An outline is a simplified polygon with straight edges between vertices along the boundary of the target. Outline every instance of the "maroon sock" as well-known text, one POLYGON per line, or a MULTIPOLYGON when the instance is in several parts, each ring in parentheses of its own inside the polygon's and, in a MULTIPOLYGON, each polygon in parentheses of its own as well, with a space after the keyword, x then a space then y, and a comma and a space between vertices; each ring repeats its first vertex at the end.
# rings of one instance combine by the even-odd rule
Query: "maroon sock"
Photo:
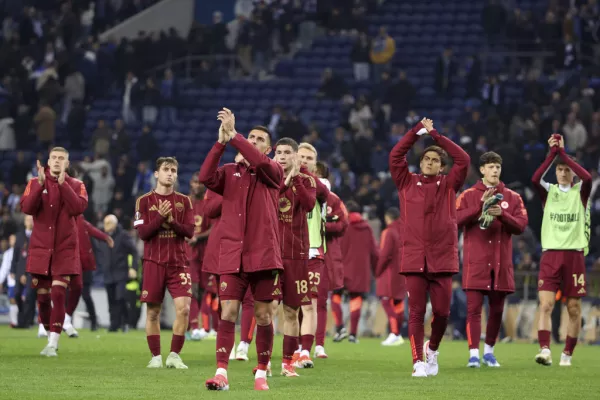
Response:
POLYGON ((298 341, 301 345, 302 343, 302 339, 300 334, 303 320, 303 315, 302 308, 300 308, 298 314, 299 328, 300 326, 299 332, 298 341))
POLYGON ((244 307, 243 305, 240 327, 241 325, 241 340, 247 343, 251 343, 253 338, 255 326, 255 322, 254 311, 253 306, 252 308, 244 307))
POLYGON ((547 330, 538 330, 538 340, 540 348, 546 348, 550 349, 550 342, 551 332, 547 330))
POLYGON ((361 310, 360 308, 352 311, 350 315, 350 335, 357 336, 357 332, 360 319, 361 315, 361 310))
POLYGON ((386 298, 381 298, 381 304, 388 318, 389 328, 390 332, 398 336, 398 330, 399 330, 397 322, 397 317, 392 302, 386 298))
POLYGON ((69 287, 69 290, 65 312, 70 316, 72 316, 74 312, 77 307, 82 291, 82 286, 76 283, 77 281, 75 279, 69 287))
POLYGON ((262 370, 266 370, 268 363, 270 360, 273 343, 274 333, 273 327, 272 323, 265 326, 258 325, 257 328, 256 344, 258 365, 258 369, 262 370))
POLYGON ((290 364, 294 353, 297 349, 299 347, 298 338, 297 336, 292 336, 284 335, 283 344, 283 360, 284 364, 286 363, 290 364))
POLYGON ((448 316, 435 316, 432 322, 432 330, 430 338, 429 347, 428 348, 436 352, 445 333, 448 323, 448 316))
POLYGON ((578 340, 579 339, 568 336, 566 337, 565 346, 563 352, 567 355, 572 355, 573 352, 576 346, 578 340))
POLYGON ((217 310, 211 310, 212 328, 213 330, 218 331, 220 316, 219 310, 217 307, 217 310))
POLYGON ((38 294, 37 297, 38 306, 39 318, 40 323, 43 324, 46 330, 49 330, 51 313, 52 309, 51 301, 51 297, 49 293, 42 294, 38 294))
POLYGON ((52 308, 50 320, 50 331, 56 333, 60 334, 62 331, 63 324, 65 317, 65 308, 66 288, 62 286, 58 285, 53 285, 51 292, 52 308))
POLYGON ((173 334, 172 337, 171 346, 171 350, 169 351, 179 354, 181 351, 183 347, 185 339, 185 335, 177 335, 173 334))
POLYGON ((324 309, 317 307, 317 326, 315 338, 316 344, 318 346, 324 346, 325 339, 327 326, 327 310, 326 305, 324 309))
POLYGON ((235 323, 230 321, 220 320, 216 343, 216 351, 217 367, 227 369, 228 367, 229 356, 234 345, 235 337, 235 323))
POLYGON ((332 297, 331 306, 331 310, 336 325, 336 329, 339 331, 343 326, 344 325, 343 316, 343 311, 341 303, 341 296, 337 295, 333 295, 332 297))
POLYGON ((405 316, 404 313, 404 311, 401 312, 396 314, 396 317, 398 329, 398 334, 401 334, 405 316))
POLYGON ((307 350, 310 354, 315 337, 314 335, 301 335, 301 341, 302 351, 307 350))
POLYGON ((191 299, 190 310, 190 314, 188 328, 190 330, 195 330, 199 329, 199 307, 197 299, 193 298, 191 299))
POLYGON ((161 355, 161 350, 160 335, 148 335, 147 338, 147 343, 153 357, 161 355))

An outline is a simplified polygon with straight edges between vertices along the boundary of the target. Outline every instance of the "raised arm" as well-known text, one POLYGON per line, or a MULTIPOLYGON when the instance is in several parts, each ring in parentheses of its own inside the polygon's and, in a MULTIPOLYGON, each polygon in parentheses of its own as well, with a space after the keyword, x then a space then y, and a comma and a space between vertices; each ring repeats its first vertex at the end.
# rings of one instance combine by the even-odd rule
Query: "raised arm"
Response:
POLYGON ((470 163, 470 156, 458 145, 451 140, 441 135, 435 128, 429 131, 430 135, 441 148, 444 149, 453 160, 453 165, 448 174, 448 179, 451 185, 457 193, 461 189, 464 184, 468 171, 470 163))
POLYGON ((26 188, 20 200, 20 204, 22 212, 28 215, 35 216, 41 204, 42 200, 42 194, 44 186, 39 183, 38 178, 30 179, 26 188))
POLYGON ((310 176, 306 175, 299 174, 292 178, 292 184, 299 201, 303 209, 307 212, 311 211, 314 207, 316 202, 316 186, 315 179, 310 176))
POLYGON ((195 229, 194 221, 193 208, 190 197, 186 197, 184 202, 185 206, 183 221, 179 222, 174 218, 168 223, 178 236, 182 236, 186 238, 192 238, 194 235, 194 227, 195 229))
POLYGON ((512 191, 512 201, 517 201, 517 206, 513 208, 511 213, 504 212, 497 218, 503 225, 506 231, 514 235, 518 235, 524 232, 527 226, 528 222, 528 215, 522 199, 520 195, 512 191))
POLYGON ((147 197, 142 197, 137 200, 136 205, 136 211, 134 225, 135 229, 137 229, 139 237, 144 241, 147 241, 157 234, 161 226, 166 220, 159 212, 151 222, 149 219, 147 197))
POLYGON ((240 152, 246 161, 252 166, 256 168, 258 178, 265 184, 272 187, 279 188, 281 185, 283 177, 283 169, 278 163, 259 151, 240 134, 236 134, 230 141, 231 145, 240 152))
POLYGON ((571 169, 582 181, 580 195, 581 193, 581 200, 584 206, 587 207, 588 200, 590 196, 592 187, 592 177, 590 173, 567 155, 563 147, 559 147, 558 151, 558 155, 571 169))
POLYGON ((226 146, 218 142, 216 142, 207 155, 201 167, 199 174, 199 180, 208 188, 216 193, 222 195, 225 187, 225 172, 224 167, 219 168, 219 162, 225 150, 226 146))
POLYGON ((393 148, 389 156, 389 167, 391 175, 398 189, 400 190, 406 186, 410 181, 410 173, 408 163, 406 157, 407 154, 419 137, 418 132, 422 134, 425 133, 423 124, 420 122, 406 133, 393 148))
POLYGON ((552 145, 551 149, 546 158, 538 169, 534 173, 532 179, 532 183, 537 191, 541 199, 543 204, 545 204, 549 188, 549 182, 544 181, 544 177, 549 170, 552 164, 558 153, 558 147, 552 145))
POLYGON ((84 184, 80 181, 75 181, 72 185, 66 181, 58 185, 61 196, 62 199, 69 215, 74 217, 82 214, 86 210, 88 203, 88 195, 84 184))
POLYGON ((478 192, 473 188, 469 188, 460 194, 456 200, 457 220, 457 224, 459 228, 466 227, 477 223, 482 211, 482 206, 483 202, 479 199, 475 199, 478 192))

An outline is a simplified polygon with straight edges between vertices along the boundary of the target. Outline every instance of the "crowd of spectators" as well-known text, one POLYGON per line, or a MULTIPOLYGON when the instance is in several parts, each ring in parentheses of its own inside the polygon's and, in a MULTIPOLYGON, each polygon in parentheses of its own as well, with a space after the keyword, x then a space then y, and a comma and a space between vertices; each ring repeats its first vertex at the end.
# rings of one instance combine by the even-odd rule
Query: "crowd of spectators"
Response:
MULTIPOLYGON (((16 161, 0 183, 0 252, 6 247, 8 237, 23 225, 18 202, 28 178, 36 174, 35 159, 44 160, 48 147, 55 141, 58 128, 67 132, 71 149, 89 151, 93 156, 72 162, 72 173, 84 181, 91 198, 85 217, 98 224, 106 213, 115 214, 123 226, 129 228, 136 196, 153 188, 152 162, 160 150, 152 131, 157 120, 178 121, 179 86, 176 75, 169 68, 149 77, 145 71, 185 54, 237 54, 242 73, 255 78, 267 76, 272 60, 308 46, 316 33, 354 36, 355 42, 348 62, 354 64, 354 80, 371 82, 366 91, 352 97, 349 83, 331 70, 325 70, 317 96, 341 101, 340 124, 332 133, 299 117, 301 111, 275 107, 264 123, 279 137, 284 135, 312 143, 332 167, 331 181, 335 191, 345 200, 356 199, 379 233, 384 210, 398 205, 397 192, 388 175, 387 158, 391 147, 421 118, 415 107, 418 90, 404 71, 393 68, 392 59, 401 50, 383 26, 373 38, 369 36, 365 17, 377 6, 377 1, 287 1, 258 2, 251 13, 226 24, 220 12, 215 12, 212 25, 195 25, 186 39, 175 29, 158 34, 141 32, 136 40, 101 44, 94 35, 115 21, 115 15, 125 18, 130 11, 99 16, 98 5, 120 3, 108 1, 74 1, 60 8, 29 8, 3 25, 0 53, 4 61, 0 66, 0 151, 17 151, 16 161), (89 144, 84 132, 89 106, 105 89, 118 84, 123 94, 122 118, 98 121, 89 144), (141 123, 143 135, 134 141, 130 131, 132 123, 141 123), (20 150, 33 150, 35 158, 20 150)), ((470 152, 475 167, 481 153, 494 149, 504 157, 503 181, 523 196, 531 220, 529 229, 515 241, 515 267, 524 270, 536 270, 539 259, 539 235, 542 205, 529 184, 532 175, 547 153, 547 137, 553 132, 564 134, 568 149, 593 175, 591 264, 600 257, 598 223, 600 215, 600 93, 593 88, 591 77, 582 73, 576 85, 553 85, 552 91, 542 84, 543 79, 587 66, 596 54, 595 35, 586 35, 592 23, 588 15, 599 16, 596 2, 552 2, 544 23, 531 23, 535 46, 528 50, 549 49, 550 37, 570 37, 575 58, 569 63, 540 64, 523 59, 523 97, 518 105, 510 104, 504 94, 507 75, 485 76, 478 56, 458 59, 450 48, 444 50, 436 62, 434 81, 438 96, 450 92, 460 77, 467 88, 463 114, 454 121, 436 121, 436 127, 470 152)), ((482 13, 482 24, 492 46, 499 43, 522 46, 512 35, 514 26, 533 20, 532 14, 507 11, 500 1, 491 0, 482 13)), ((195 77, 198 84, 213 87, 225 78, 206 60, 195 77)), ((419 151, 428 145, 421 140, 409 157, 410 169, 417 172, 419 151)), ((478 168, 472 168, 466 186, 471 186, 478 178, 478 168)))

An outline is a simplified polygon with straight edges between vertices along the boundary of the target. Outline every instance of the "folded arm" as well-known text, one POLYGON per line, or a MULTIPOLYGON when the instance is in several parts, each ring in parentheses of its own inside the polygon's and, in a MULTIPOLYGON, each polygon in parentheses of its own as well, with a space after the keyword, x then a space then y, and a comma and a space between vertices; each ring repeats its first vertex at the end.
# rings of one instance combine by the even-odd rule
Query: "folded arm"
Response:
POLYGON ((240 134, 236 134, 236 136, 230 141, 231 145, 239 151, 247 162, 257 170, 257 175, 262 182, 267 185, 272 187, 279 188, 282 182, 283 176, 283 169, 278 163, 259 151, 240 134))
POLYGON ((400 190, 408 184, 410 180, 410 175, 409 166, 406 157, 407 154, 419 137, 417 133, 424 128, 422 123, 418 123, 402 137, 398 143, 393 148, 389 156, 389 167, 391 175, 398 189, 400 190))
POLYGON ((224 167, 219 168, 219 162, 225 150, 225 145, 217 142, 213 146, 207 155, 201 167, 199 174, 199 179, 206 187, 222 196, 225 186, 225 172, 224 167))
POLYGON ((478 196, 478 192, 473 189, 468 189, 460 194, 456 201, 457 219, 457 224, 459 228, 466 227, 477 223, 479 216, 481 215, 483 202, 475 197, 478 196))
POLYGON ((551 167, 553 162, 557 155, 558 151, 558 147, 553 146, 544 161, 541 165, 535 172, 532 178, 532 183, 537 191, 541 199, 543 204, 545 204, 549 188, 549 182, 544 181, 544 177, 551 167))
POLYGON ((29 181, 27 186, 20 200, 21 209, 25 214, 34 216, 37 212, 41 204, 42 200, 42 194, 44 186, 39 184, 38 178, 34 178, 29 181))
POLYGON ((528 216, 527 211, 524 205, 522 198, 517 194, 515 197, 517 201, 517 205, 511 213, 503 212, 497 219, 502 223, 506 230, 508 232, 514 235, 518 235, 523 233, 528 223, 528 216))
POLYGON ((147 241, 157 234, 161 226, 167 219, 158 213, 156 213, 156 217, 151 221, 147 218, 149 218, 147 203, 146 198, 141 198, 138 202, 136 206, 136 215, 137 219, 134 221, 134 225, 135 229, 137 229, 139 237, 144 241, 147 241))
POLYGON ((61 196, 62 199, 70 216, 77 216, 83 214, 87 207, 88 203, 88 196, 84 183, 79 181, 73 188, 68 182, 64 182, 58 185, 61 196))
POLYGON ((444 149, 453 160, 453 165, 448 175, 448 179, 454 190, 458 192, 464 184, 468 171, 470 163, 470 156, 458 145, 448 138, 441 135, 437 130, 434 129, 429 132, 430 135, 441 148, 444 149))

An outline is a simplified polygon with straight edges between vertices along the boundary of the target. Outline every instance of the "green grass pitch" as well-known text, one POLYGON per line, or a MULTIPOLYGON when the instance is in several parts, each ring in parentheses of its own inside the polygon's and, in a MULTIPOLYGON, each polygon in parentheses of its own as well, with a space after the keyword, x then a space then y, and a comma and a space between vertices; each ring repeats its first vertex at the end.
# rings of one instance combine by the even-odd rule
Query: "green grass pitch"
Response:
MULTIPOLYGON (((468 354, 465 342, 444 342, 440 349, 440 372, 438 376, 422 379, 411 377, 411 357, 408 342, 399 347, 381 347, 380 340, 362 339, 357 346, 349 343, 333 344, 328 339, 326 346, 330 359, 315 360, 316 368, 311 370, 299 370, 300 378, 279 377, 282 338, 277 336, 274 348, 274 377, 269 379, 270 393, 254 392, 251 371, 256 362, 255 347, 251 347, 251 362, 231 361, 229 374, 230 391, 226 393, 207 392, 203 382, 215 373, 215 341, 186 342, 181 356, 190 370, 149 370, 145 367, 150 358, 144 334, 140 332, 108 334, 104 331, 94 332, 82 330, 78 339, 61 338, 58 358, 46 358, 39 355, 47 340, 35 338, 36 331, 11 330, 7 327, 0 327, 0 399, 26 400, 67 399, 195 399, 221 397, 229 399, 253 399, 258 398, 351 400, 374 399, 505 399, 518 400, 541 399, 600 399, 600 347, 578 345, 575 351, 572 368, 558 367, 562 347, 554 346, 554 365, 550 367, 539 366, 533 360, 538 346, 525 344, 499 344, 495 351, 502 368, 466 369, 468 354)), ((163 362, 168 354, 171 332, 162 332, 163 362)))

